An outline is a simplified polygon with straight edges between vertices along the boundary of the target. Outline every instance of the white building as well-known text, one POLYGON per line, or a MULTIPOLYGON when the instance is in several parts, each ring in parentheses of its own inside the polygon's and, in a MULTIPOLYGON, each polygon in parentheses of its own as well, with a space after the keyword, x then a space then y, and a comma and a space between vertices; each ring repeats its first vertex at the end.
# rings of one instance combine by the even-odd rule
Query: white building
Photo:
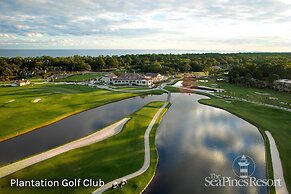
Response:
POLYGON ((281 79, 274 81, 273 87, 275 87, 273 88, 280 91, 291 92, 291 80, 285 79, 281 79))
POLYGON ((30 83, 30 81, 29 80, 21 79, 23 80, 18 80, 11 84, 13 86, 23 86, 31 84, 30 83))

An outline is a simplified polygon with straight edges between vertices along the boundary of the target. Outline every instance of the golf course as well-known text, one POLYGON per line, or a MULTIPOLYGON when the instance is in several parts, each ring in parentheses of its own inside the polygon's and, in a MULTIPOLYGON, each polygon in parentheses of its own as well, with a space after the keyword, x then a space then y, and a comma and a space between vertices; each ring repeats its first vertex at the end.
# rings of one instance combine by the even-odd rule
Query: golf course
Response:
MULTIPOLYGON (((100 142, 62 154, 19 171, 0 180, 1 189, 4 193, 17 192, 21 191, 23 193, 54 193, 58 192, 63 193, 86 193, 94 191, 96 188, 91 187, 85 188, 86 187, 67 188, 63 187, 45 188, 10 188, 10 178, 27 179, 38 179, 56 180, 80 178, 91 178, 97 180, 101 178, 106 182, 136 171, 142 166, 144 157, 144 144, 143 137, 146 129, 153 117, 158 110, 165 102, 152 102, 136 112, 130 115, 131 118, 125 126, 123 130, 117 135, 100 142)), ((153 175, 157 160, 157 154, 154 145, 155 130, 161 118, 161 116, 156 122, 153 130, 150 135, 151 153, 152 155, 150 168, 146 172, 145 176, 134 178, 124 191, 129 194, 132 191, 141 191, 148 183, 153 175)))
POLYGON ((0 119, 0 141, 19 135, 49 124, 76 113, 93 108, 116 101, 140 95, 152 93, 157 94, 161 94, 161 91, 155 91, 139 93, 130 93, 116 92, 94 88, 86 86, 78 85, 38 84, 40 85, 33 85, 22 87, 0 87, 0 108, 3 113, 0 119))
POLYGON ((198 82, 199 87, 200 86, 204 86, 224 89, 225 91, 223 95, 246 99, 246 100, 269 104, 288 108, 291 108, 291 101, 290 94, 286 92, 281 92, 266 88, 259 88, 245 87, 237 85, 231 84, 224 82, 220 82, 210 81, 208 82, 198 82))

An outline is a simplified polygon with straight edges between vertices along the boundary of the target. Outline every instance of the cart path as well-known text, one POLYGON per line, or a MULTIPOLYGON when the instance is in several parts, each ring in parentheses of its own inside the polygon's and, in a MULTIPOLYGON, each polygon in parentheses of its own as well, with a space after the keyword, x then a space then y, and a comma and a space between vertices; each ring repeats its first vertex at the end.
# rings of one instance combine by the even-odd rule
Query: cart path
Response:
POLYGON ((0 178, 4 177, 27 167, 40 162, 58 155, 68 151, 86 146, 99 142, 119 133, 122 129, 124 125, 130 118, 125 118, 92 134, 77 140, 58 147, 52 149, 36 155, 16 162, 2 167, 0 169, 0 178))
POLYGON ((265 131, 266 134, 269 140, 272 162, 273 169, 274 179, 281 179, 281 186, 276 186, 275 189, 277 194, 288 194, 288 189, 287 191, 286 183, 284 179, 283 172, 283 170, 279 154, 276 144, 270 132, 269 131, 265 131))
POLYGON ((108 183, 94 191, 93 194, 100 194, 111 188, 113 183, 116 182, 120 183, 122 179, 124 179, 128 180, 136 177, 142 174, 149 168, 150 164, 150 149, 149 136, 152 129, 156 121, 161 114, 163 109, 167 106, 169 102, 166 102, 158 111, 153 118, 150 123, 146 130, 144 137, 145 153, 144 159, 144 163, 142 167, 137 171, 133 173, 122 177, 114 180, 108 183))

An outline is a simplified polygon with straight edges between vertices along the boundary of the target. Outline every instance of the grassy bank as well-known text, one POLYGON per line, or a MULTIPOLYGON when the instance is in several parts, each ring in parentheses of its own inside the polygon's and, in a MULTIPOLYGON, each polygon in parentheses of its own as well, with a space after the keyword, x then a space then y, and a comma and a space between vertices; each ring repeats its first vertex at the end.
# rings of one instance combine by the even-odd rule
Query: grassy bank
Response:
POLYGON ((90 188, 81 187, 71 188, 58 187, 50 188, 11 188, 9 184, 10 178, 16 178, 24 180, 38 180, 42 179, 55 180, 82 178, 80 179, 90 178, 97 180, 100 178, 107 182, 136 171, 143 165, 144 155, 144 134, 146 129, 153 117, 164 102, 152 102, 130 116, 132 118, 125 126, 123 130, 117 135, 98 143, 74 150, 68 152, 42 162, 17 172, 4 178, 0 179, 0 189, 1 193, 88 193, 93 191, 97 188, 88 187, 90 188))
POLYGON ((147 90, 151 88, 145 87, 116 87, 118 88, 114 88, 121 91, 124 90, 147 90))
MULTIPOLYGON (((291 155, 291 132, 290 128, 291 124, 291 113, 286 111, 276 109, 264 106, 243 102, 237 101, 233 101, 227 103, 224 99, 211 98, 213 99, 203 99, 198 101, 204 104, 220 108, 230 112, 255 125, 262 133, 265 139, 268 140, 264 132, 266 130, 270 131, 276 142, 280 155, 283 167, 284 175, 288 190, 291 191, 291 165, 290 161, 291 155)), ((273 173, 270 153, 269 142, 265 141, 266 153, 267 160, 268 166, 268 172, 269 178, 273 178, 273 173)), ((275 193, 274 187, 270 188, 271 193, 275 193)))
POLYGON ((79 82, 92 80, 97 78, 103 75, 103 73, 83 73, 85 74, 81 74, 71 75, 67 77, 59 79, 54 80, 56 81, 61 82, 79 82))
MULTIPOLYGON (((6 139, 28 132, 39 127, 44 126, 68 116, 73 114, 79 112, 109 103, 138 95, 147 94, 147 93, 129 93, 115 92, 93 88, 87 86, 73 85, 29 85, 31 86, 19 87, 6 87, 0 88, 0 110, 2 113, 0 119, 0 141, 6 139), (40 100, 37 102, 34 101, 40 100)), ((148 93, 161 94, 161 91, 156 91, 154 92, 148 92, 148 93)))
POLYGON ((216 82, 211 81, 207 82, 198 82, 199 85, 217 88, 223 88, 226 92, 223 94, 236 97, 258 102, 270 104, 288 108, 291 108, 291 102, 290 93, 285 92, 281 92, 270 89, 261 89, 257 88, 245 87, 227 83, 221 82, 216 82), (276 99, 268 99, 271 97, 278 98, 276 99))

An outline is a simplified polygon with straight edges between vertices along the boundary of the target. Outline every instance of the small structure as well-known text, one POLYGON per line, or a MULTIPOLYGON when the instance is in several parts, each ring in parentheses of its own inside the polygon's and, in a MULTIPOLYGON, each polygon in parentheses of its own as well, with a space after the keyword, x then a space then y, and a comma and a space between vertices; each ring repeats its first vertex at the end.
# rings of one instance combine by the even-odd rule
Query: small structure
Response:
POLYGON ((285 79, 281 79, 274 81, 273 86, 273 88, 280 91, 291 92, 291 80, 285 79))
POLYGON ((248 176, 248 169, 249 163, 245 155, 242 155, 242 156, 239 162, 238 163, 239 167, 240 165, 240 178, 247 178, 248 176))
POLYGON ((152 79, 154 83, 156 83, 164 81, 166 79, 165 76, 162 75, 158 73, 146 73, 145 76, 152 79))
POLYGON ((14 86, 23 86, 31 84, 30 83, 30 81, 25 79, 21 79, 23 80, 18 80, 12 83, 11 85, 14 86))

